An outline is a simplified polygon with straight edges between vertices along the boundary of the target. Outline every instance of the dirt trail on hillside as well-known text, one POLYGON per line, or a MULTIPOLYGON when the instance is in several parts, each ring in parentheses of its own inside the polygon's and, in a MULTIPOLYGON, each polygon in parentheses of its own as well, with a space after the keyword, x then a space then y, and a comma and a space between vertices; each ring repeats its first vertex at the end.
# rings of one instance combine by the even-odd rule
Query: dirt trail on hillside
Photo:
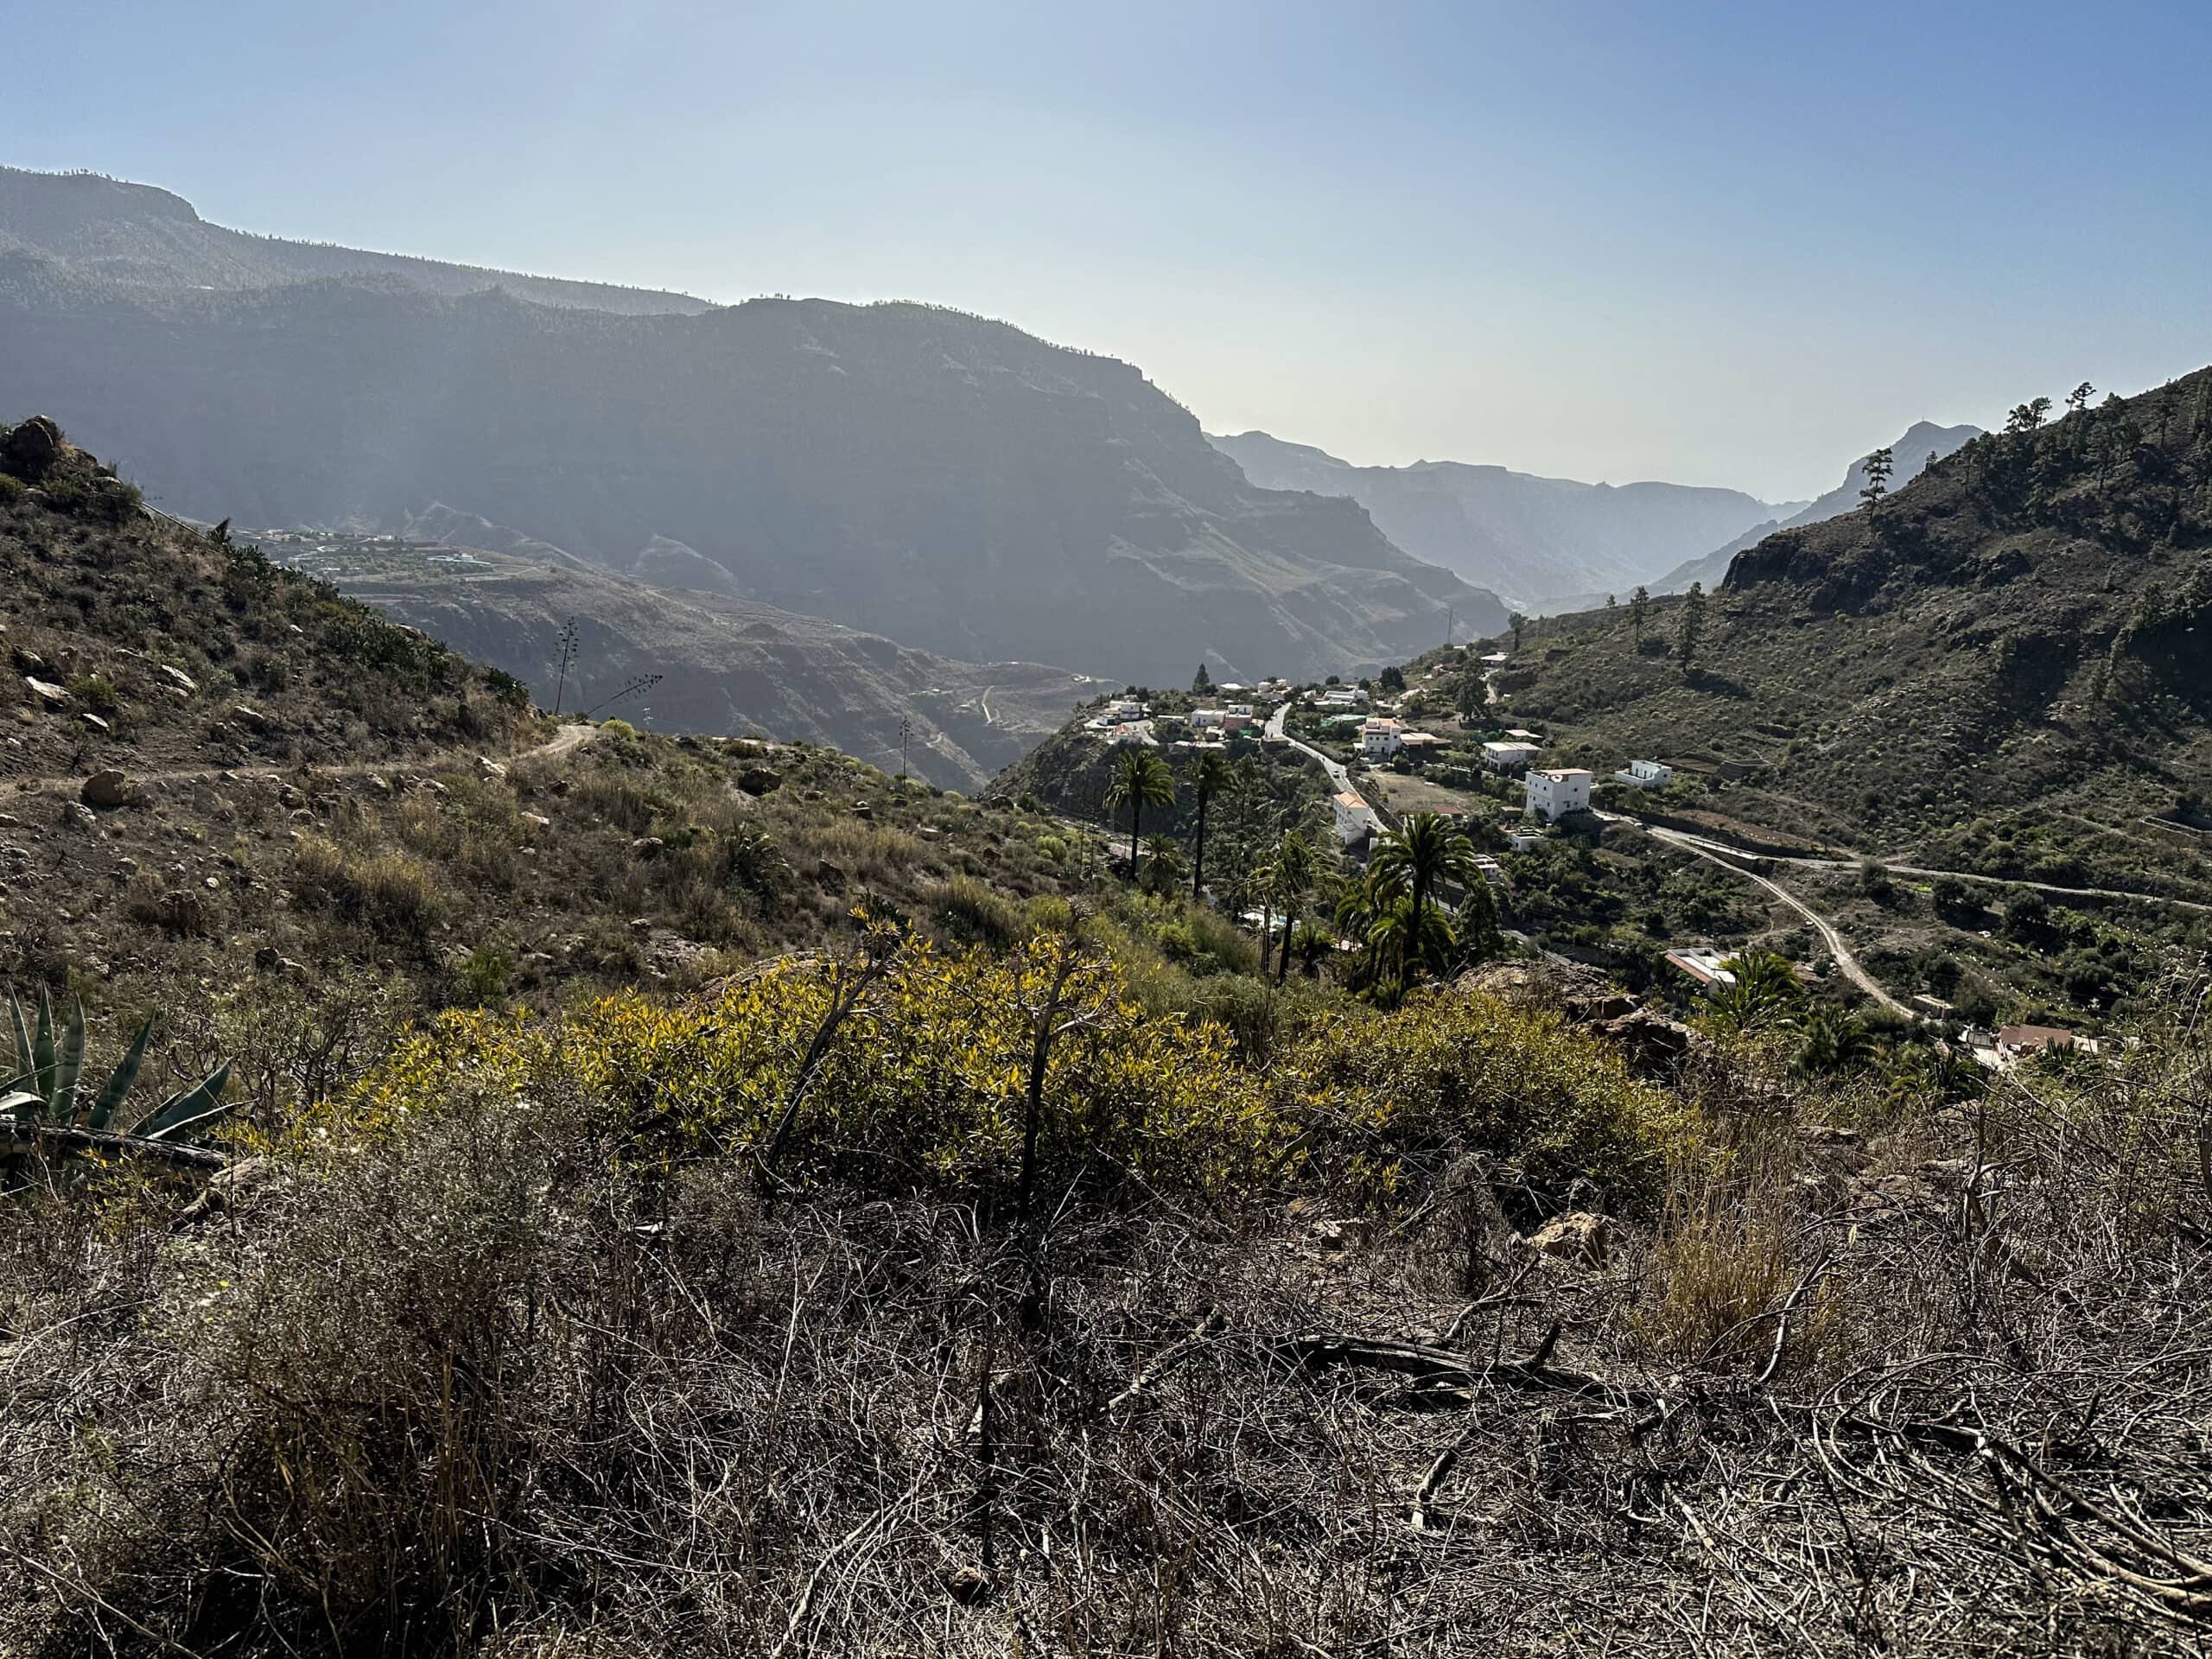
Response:
MULTIPOLYGON (((290 765, 263 765, 139 771, 117 765, 132 785, 208 782, 227 778, 264 779, 292 776, 299 768, 290 765)), ((308 769, 320 777, 352 777, 462 761, 470 762, 486 753, 481 749, 465 748, 337 765, 313 765, 308 769)), ((569 724, 542 745, 493 759, 503 766, 530 760, 556 759, 569 754, 596 739, 601 727, 569 724)), ((83 785, 89 772, 54 777, 25 777, 14 781, 16 792, 75 794, 83 785)))

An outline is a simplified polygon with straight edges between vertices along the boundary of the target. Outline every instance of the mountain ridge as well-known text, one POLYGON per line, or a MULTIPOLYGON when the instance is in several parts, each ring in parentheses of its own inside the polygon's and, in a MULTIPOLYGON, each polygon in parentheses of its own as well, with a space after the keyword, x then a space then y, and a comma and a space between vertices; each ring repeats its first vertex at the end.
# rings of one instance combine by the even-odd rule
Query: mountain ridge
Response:
POLYGON ((1617 485, 1543 477, 1492 464, 1425 461, 1402 467, 1357 467, 1321 449, 1256 431, 1208 437, 1257 484, 1351 498, 1363 505, 1384 533, 1408 551, 1513 598, 1517 609, 1555 608, 1563 595, 1628 590, 1667 567, 1668 561, 1777 514, 1777 506, 1732 490, 1645 480, 1617 485))
POLYGON ((14 398, 51 410, 180 513, 273 524, 364 524, 393 530, 437 501, 624 573, 666 579, 829 620, 959 660, 1057 662, 1100 674, 1179 683, 1202 658, 1241 677, 1357 672, 1442 639, 1451 615, 1484 630, 1503 623, 1496 598, 1402 551, 1353 504, 1257 488, 1205 442, 1196 419, 1130 365, 1040 341, 1011 326, 936 307, 782 300, 651 316, 532 304, 505 286, 453 295, 336 274, 276 287, 211 289, 113 278, 70 257, 66 238, 33 246, 21 208, 0 219, 17 246, 0 257, 0 361, 14 398))
MULTIPOLYGON (((1848 464, 1842 483, 1792 514, 1756 525, 1712 552, 1678 566, 1649 586, 1656 594, 1685 593, 1694 581, 1710 588, 1720 583, 1735 556, 1754 546, 1775 532, 1822 522, 1854 510, 1861 505, 1859 492, 1868 483, 1865 456, 1848 464)), ((1942 427, 1924 420, 1914 423, 1891 447, 1895 467, 1893 488, 1901 488, 1920 474, 1932 459, 1949 454, 1983 434, 1983 429, 1969 424, 1942 427)))

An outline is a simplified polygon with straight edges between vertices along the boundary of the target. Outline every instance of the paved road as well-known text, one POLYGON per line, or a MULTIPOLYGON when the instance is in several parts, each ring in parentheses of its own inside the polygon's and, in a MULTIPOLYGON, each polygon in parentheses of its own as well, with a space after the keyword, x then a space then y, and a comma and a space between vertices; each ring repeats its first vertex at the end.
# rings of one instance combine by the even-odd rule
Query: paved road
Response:
POLYGON ((1285 722, 1291 706, 1287 701, 1271 715, 1264 729, 1265 736, 1281 739, 1321 765, 1337 791, 1356 791, 1346 766, 1315 747, 1287 734, 1285 722))

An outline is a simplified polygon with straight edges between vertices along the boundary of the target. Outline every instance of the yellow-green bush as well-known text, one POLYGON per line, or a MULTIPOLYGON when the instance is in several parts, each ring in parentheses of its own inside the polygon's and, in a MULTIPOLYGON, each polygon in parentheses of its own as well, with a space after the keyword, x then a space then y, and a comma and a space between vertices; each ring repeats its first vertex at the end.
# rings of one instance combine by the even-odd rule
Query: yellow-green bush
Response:
MULTIPOLYGON (((535 1022, 477 1011, 450 1014, 405 1041, 339 1110, 343 1128, 375 1130, 438 1112, 449 1090, 489 1084, 543 1098, 581 1090, 607 1134, 646 1129, 628 1143, 644 1156, 671 1134, 691 1150, 742 1154, 764 1148, 833 995, 832 969, 825 964, 774 969, 700 1003, 670 1005, 632 993, 603 999, 563 1020, 535 1022)), ((1050 940, 996 957, 909 944, 839 1032, 794 1121, 789 1166, 879 1186, 995 1186, 1009 1179, 1020 1154, 1035 1012, 1048 994, 1054 944, 1050 940)), ((1293 1144, 1292 1127, 1270 1109, 1258 1080, 1236 1064, 1220 1027, 1149 1013, 1128 1000, 1112 963, 1095 957, 1068 989, 1043 1090, 1039 1169, 1057 1181, 1133 1173, 1151 1185, 1219 1192, 1256 1188, 1279 1173, 1293 1144)))
POLYGON ((1487 997, 1440 993, 1417 998, 1386 1017, 1331 1022, 1296 1047, 1278 1069, 1274 1085, 1277 1111, 1306 1127, 1311 1148, 1360 1185, 1386 1194, 1398 1186, 1409 1163, 1427 1167, 1458 1150, 1479 1150, 1511 1160, 1539 1186, 1560 1187, 1577 1175, 1588 1175, 1605 1190, 1609 1203, 1632 1209, 1650 1204, 1671 1152, 1684 1143, 1691 1126, 1685 1109, 1667 1092, 1630 1077, 1617 1052, 1550 1014, 1518 1011, 1487 997))

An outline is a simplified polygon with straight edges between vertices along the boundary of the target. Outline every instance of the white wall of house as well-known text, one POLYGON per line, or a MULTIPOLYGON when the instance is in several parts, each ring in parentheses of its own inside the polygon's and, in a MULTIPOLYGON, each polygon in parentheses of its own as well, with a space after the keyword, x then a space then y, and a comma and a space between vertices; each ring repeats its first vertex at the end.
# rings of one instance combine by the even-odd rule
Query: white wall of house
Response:
POLYGON ((1527 814, 1555 822, 1570 812, 1588 809, 1592 777, 1591 772, 1578 768, 1530 771, 1525 781, 1527 814))

